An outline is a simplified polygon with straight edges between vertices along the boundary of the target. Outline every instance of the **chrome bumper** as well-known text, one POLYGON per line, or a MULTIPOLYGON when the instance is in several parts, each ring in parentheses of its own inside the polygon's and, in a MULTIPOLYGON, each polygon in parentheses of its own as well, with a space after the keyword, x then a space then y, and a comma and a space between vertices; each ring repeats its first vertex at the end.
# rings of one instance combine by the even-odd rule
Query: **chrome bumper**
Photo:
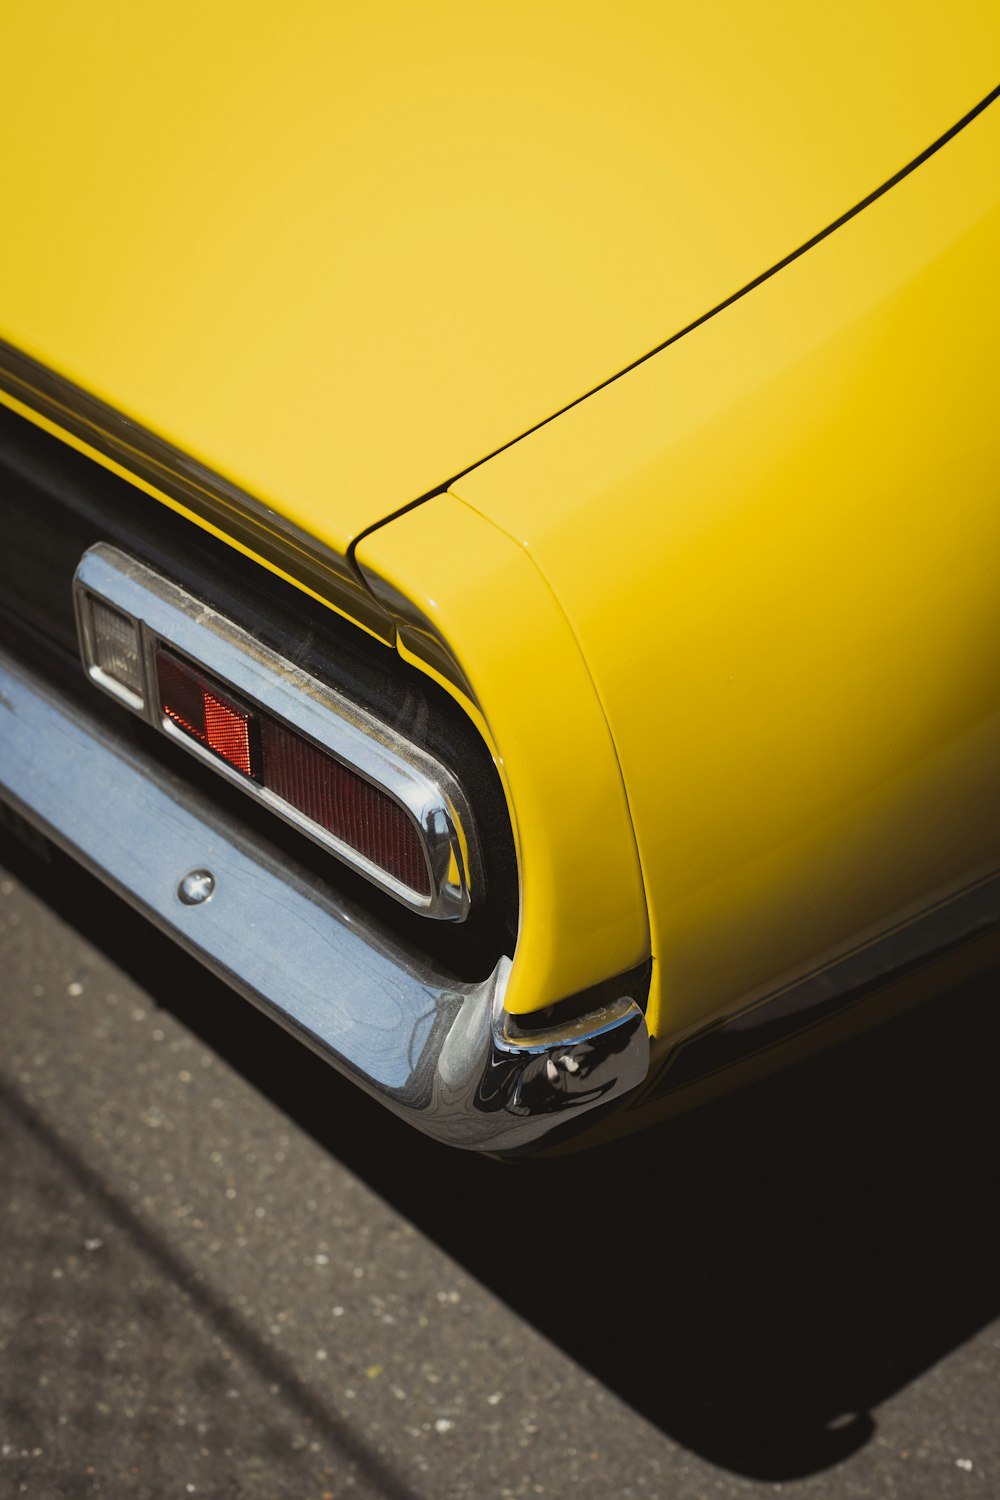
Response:
POLYGON ((646 1078, 649 1048, 645 1019, 635 997, 624 995, 559 1030, 524 1033, 502 1005, 510 961, 504 957, 486 981, 468 985, 444 975, 373 928, 367 913, 308 887, 210 802, 108 731, 0 652, 0 796, 214 971, 404 1119, 437 1139, 459 1147, 504 1152, 539 1145, 572 1119, 633 1089, 646 1078))

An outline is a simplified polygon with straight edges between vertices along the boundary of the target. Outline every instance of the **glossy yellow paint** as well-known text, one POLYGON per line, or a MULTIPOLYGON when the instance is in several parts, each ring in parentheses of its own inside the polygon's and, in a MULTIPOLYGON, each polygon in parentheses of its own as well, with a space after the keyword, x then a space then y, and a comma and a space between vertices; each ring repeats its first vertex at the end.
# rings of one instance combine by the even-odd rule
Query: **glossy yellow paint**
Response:
POLYGON ((458 679, 469 685, 465 701, 491 745, 511 806, 518 852, 521 905, 519 937, 505 1004, 514 1013, 541 1008, 637 965, 649 955, 649 932, 634 837, 611 736, 579 648, 552 593, 523 549, 455 498, 442 494, 363 539, 357 558, 376 590, 400 621, 400 648, 415 661, 432 662, 447 654, 446 685, 458 679))
POLYGON ((340 553, 364 527, 459 473, 705 312, 894 173, 989 90, 1000 51, 1000 8, 986 0, 843 1, 828 16, 792 0, 624 0, 507 0, 501 5, 383 0, 354 5, 177 0, 168 10, 113 0, 93 5, 7 0, 0 9, 0 80, 8 129, 0 164, 0 335, 269 504, 340 553))
POLYGON ((656 981, 650 1018, 659 1037, 676 1036, 734 1005, 769 992, 1000 868, 1000 435, 1000 104, 994 105, 893 190, 785 270, 627 376, 459 481, 453 493, 506 531, 531 555, 563 607, 595 681, 620 758, 648 896, 656 981))

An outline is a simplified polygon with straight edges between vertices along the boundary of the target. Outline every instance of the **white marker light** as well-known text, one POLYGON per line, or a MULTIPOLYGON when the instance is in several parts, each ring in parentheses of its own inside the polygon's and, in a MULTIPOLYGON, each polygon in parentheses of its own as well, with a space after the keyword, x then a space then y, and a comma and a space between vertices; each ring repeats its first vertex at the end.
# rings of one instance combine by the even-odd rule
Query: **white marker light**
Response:
POLYGON ((99 674, 103 684, 131 707, 142 710, 144 703, 144 677, 139 632, 134 621, 92 596, 88 596, 87 603, 90 619, 90 668, 92 673, 99 674))

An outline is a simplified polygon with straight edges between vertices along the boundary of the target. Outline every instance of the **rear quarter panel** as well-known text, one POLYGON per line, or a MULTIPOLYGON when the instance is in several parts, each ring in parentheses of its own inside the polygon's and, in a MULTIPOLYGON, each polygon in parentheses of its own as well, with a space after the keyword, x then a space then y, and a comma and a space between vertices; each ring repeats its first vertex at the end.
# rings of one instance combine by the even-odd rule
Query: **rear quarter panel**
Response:
MULTIPOLYGON (((1000 865, 1000 454, 995 395, 1000 386, 1000 210, 997 206, 1000 106, 991 107, 893 190, 793 264, 648 362, 456 483, 452 494, 503 528, 531 557, 561 603, 592 675, 621 763, 649 907, 655 973, 650 1018, 660 1046, 729 1008, 767 994, 989 874, 1000 865)), ((588 858, 586 831, 580 828, 579 859, 588 858)))

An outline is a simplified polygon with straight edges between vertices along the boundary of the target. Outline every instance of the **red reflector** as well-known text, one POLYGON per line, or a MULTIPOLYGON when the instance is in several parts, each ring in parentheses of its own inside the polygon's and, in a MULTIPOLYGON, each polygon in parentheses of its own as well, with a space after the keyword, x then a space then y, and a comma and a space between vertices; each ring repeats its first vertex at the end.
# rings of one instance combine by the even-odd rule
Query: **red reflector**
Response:
POLYGON ((161 648, 157 651, 156 666, 161 710, 177 727, 206 746, 246 776, 252 778, 255 773, 251 752, 250 729, 253 717, 251 713, 239 707, 222 692, 216 684, 186 663, 161 648))
POLYGON ((281 723, 262 715, 260 720, 265 786, 334 836, 411 889, 426 895, 431 894, 428 871, 420 837, 412 820, 392 798, 281 723))
POLYGON ((212 749, 248 776, 252 776, 249 736, 249 716, 231 708, 206 690, 203 693, 207 742, 212 749))

